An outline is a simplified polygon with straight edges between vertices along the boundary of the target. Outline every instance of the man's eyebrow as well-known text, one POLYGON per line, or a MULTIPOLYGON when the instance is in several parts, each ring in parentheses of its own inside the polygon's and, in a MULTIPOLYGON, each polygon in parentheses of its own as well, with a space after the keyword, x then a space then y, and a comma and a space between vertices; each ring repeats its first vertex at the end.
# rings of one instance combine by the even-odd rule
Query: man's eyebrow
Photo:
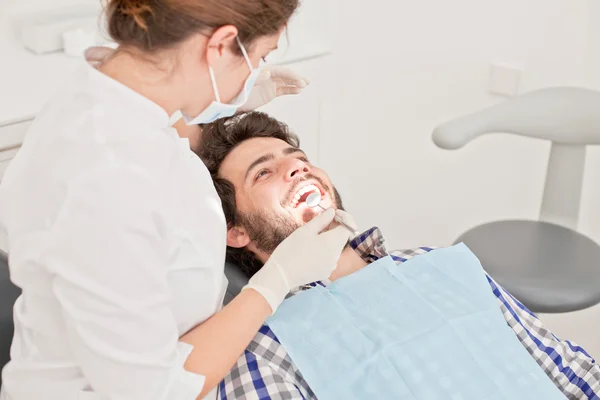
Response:
POLYGON ((246 180, 251 171, 259 165, 275 158, 273 154, 271 153, 262 156, 256 159, 256 160, 251 163, 246 172, 244 180, 245 179, 246 180))
POLYGON ((285 149, 281 152, 285 155, 288 155, 296 153, 299 153, 297 152, 304 154, 306 157, 306 155, 303 150, 299 149, 301 148, 291 147, 289 147, 285 149))

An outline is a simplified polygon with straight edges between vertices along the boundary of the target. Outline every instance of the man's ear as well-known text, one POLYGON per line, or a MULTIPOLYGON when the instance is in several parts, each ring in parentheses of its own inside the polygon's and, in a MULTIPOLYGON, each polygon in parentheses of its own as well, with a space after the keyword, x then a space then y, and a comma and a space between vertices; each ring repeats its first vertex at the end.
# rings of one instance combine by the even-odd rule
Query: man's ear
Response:
POLYGON ((247 246, 250 242, 250 238, 244 229, 240 227, 233 227, 228 229, 227 234, 227 246, 235 248, 242 248, 247 246))

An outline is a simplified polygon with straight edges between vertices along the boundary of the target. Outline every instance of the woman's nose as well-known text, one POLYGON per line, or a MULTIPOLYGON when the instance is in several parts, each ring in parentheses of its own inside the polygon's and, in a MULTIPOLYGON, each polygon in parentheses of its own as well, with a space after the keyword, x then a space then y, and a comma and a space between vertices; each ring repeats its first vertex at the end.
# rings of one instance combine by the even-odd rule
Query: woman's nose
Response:
POLYGON ((309 166, 303 161, 298 159, 293 159, 295 160, 290 161, 286 167, 285 171, 285 179, 288 181, 296 180, 300 177, 302 177, 310 172, 309 166))

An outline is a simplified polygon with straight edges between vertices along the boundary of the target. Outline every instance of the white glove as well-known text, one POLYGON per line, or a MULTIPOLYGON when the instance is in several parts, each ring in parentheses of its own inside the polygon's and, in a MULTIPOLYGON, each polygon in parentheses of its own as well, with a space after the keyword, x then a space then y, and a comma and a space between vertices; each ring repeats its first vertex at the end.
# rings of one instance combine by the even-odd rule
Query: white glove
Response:
POLYGON ((84 55, 86 61, 95 67, 98 67, 114 54, 115 50, 112 48, 104 46, 92 46, 85 50, 84 55))
POLYGON ((336 221, 343 225, 349 230, 349 234, 351 234, 351 238, 357 237, 360 233, 356 224, 354 220, 351 215, 344 211, 340 210, 336 210, 335 222, 336 221))
POLYGON ((239 111, 244 112, 252 111, 268 103, 277 97, 284 95, 297 94, 309 84, 308 80, 298 75, 288 68, 282 67, 272 66, 262 68, 259 76, 250 94, 247 102, 239 108, 239 111))
POLYGON ((244 289, 250 288, 255 290, 265 298, 271 307, 273 314, 289 292, 299 286, 328 278, 336 266, 341 253, 349 238, 349 231, 342 226, 338 226, 331 230, 321 233, 325 229, 331 224, 335 216, 333 209, 328 209, 294 232, 279 245, 265 264, 250 280, 244 289))

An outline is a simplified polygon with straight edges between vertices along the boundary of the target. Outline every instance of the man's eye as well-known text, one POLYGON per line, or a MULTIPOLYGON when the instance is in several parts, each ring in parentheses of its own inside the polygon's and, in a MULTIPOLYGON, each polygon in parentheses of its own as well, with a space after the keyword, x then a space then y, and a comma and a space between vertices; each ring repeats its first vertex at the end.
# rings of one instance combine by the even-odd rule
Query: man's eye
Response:
POLYGON ((310 162, 307 157, 299 157, 299 161, 300 160, 306 163, 310 163, 310 162))
POLYGON ((265 176, 269 173, 269 170, 265 169, 264 169, 260 171, 259 171, 256 176, 255 180, 257 180, 265 176))

